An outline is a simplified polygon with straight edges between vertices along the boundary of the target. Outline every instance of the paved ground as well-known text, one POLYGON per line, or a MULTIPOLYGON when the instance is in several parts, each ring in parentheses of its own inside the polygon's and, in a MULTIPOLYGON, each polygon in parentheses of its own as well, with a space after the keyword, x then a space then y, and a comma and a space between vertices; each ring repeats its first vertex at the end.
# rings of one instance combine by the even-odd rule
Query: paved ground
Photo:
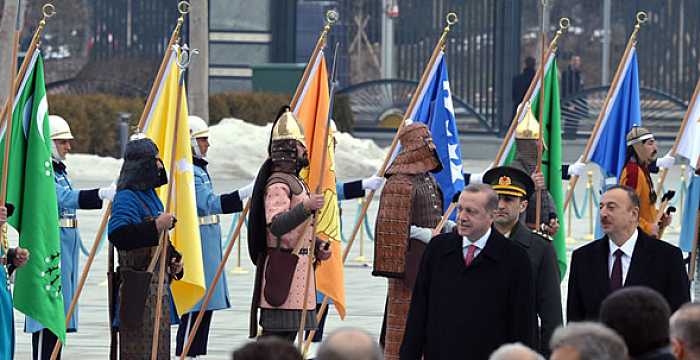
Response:
MULTIPOLYGON (((108 352, 109 334, 107 322, 106 251, 102 250, 98 255, 88 278, 86 287, 80 302, 80 313, 79 332, 69 335, 64 355, 64 359, 106 359, 108 352)), ((380 329, 386 291, 386 279, 372 277, 370 268, 355 260, 360 254, 360 242, 356 242, 345 270, 347 302, 347 318, 342 322, 333 310, 328 321, 327 331, 343 326, 359 327, 376 336, 380 329)), ((231 350, 248 341, 247 337, 249 306, 253 280, 251 265, 245 249, 242 254, 241 265, 249 272, 241 274, 233 274, 232 270, 236 267, 236 250, 227 264, 227 278, 232 304, 231 309, 215 313, 209 345, 209 359, 229 359, 231 350)), ((80 227, 85 246, 89 248, 93 241, 100 215, 97 211, 79 211, 80 227)), ((17 359, 31 359, 31 336, 22 332, 24 319, 22 314, 15 312, 17 337, 16 346, 17 359)), ((588 218, 573 221, 574 238, 568 242, 568 252, 586 242, 585 236, 589 233, 588 218)), ((348 237, 357 211, 357 202, 350 201, 343 204, 344 232, 348 237)), ((216 186, 222 191, 228 190, 238 185, 244 184, 244 181, 219 181, 216 186)), ((486 161, 468 162, 469 170, 476 171, 486 166, 486 161)), ((669 184, 677 189, 679 175, 677 170, 668 177, 673 180, 669 184)), ((364 254, 371 259, 372 243, 366 240, 364 244, 364 254)), ((224 234, 228 233, 232 216, 225 216, 223 222, 224 234)), ((370 206, 370 223, 373 227, 377 201, 370 206)), ((672 230, 669 235, 669 242, 677 243, 678 233, 672 230)), ((76 182, 76 187, 88 187, 97 185, 76 182)), ((576 198, 582 199, 584 187, 582 184, 576 198)), ((176 329, 173 327, 173 342, 176 329)), ((563 285, 564 296, 566 290, 563 285)))

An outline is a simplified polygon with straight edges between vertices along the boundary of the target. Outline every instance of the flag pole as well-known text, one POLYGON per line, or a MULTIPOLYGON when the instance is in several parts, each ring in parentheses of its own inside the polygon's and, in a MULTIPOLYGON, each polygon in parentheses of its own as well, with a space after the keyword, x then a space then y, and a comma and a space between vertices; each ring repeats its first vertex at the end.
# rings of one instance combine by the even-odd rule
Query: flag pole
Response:
MULTIPOLYGON (((417 104, 417 99, 428 79, 430 71, 436 60, 439 54, 445 47, 447 36, 452 26, 458 22, 458 18, 456 13, 451 12, 446 15, 446 25, 438 41, 435 46, 422 75, 419 83, 413 95, 406 111, 394 137, 381 167, 377 175, 382 177, 386 170, 389 161, 398 144, 398 136, 410 114, 417 104)), ((345 263, 348 257, 353 244, 362 226, 363 220, 367 212, 373 198, 375 190, 371 190, 364 199, 358 220, 354 225, 352 234, 343 252, 342 262, 345 263)), ((320 317, 326 310, 328 306, 329 300, 328 296, 324 294, 323 300, 317 316, 317 323, 320 317)), ((311 330, 304 347, 304 353, 309 349, 310 341, 314 336, 317 330, 311 330)))
POLYGON ((170 60, 172 46, 176 44, 180 36, 181 29, 184 23, 184 17, 190 12, 191 6, 189 2, 185 1, 180 1, 178 4, 178 11, 180 14, 175 27, 172 33, 166 48, 165 56, 163 58, 158 71, 151 88, 145 106, 138 123, 138 128, 141 132, 145 126, 145 122, 150 112, 157 92, 167 66, 170 60))
MULTIPOLYGON (((336 71, 337 43, 334 50, 331 74, 331 87, 329 91, 330 101, 328 115, 326 121, 326 125, 323 132, 323 145, 319 181, 315 190, 315 194, 322 194, 322 189, 327 171, 325 171, 328 157, 328 146, 330 123, 332 115, 333 103, 333 98, 335 90, 336 78, 336 71)), ((313 239, 309 252, 306 273, 306 279, 303 294, 302 311, 298 333, 298 343, 299 351, 303 353, 303 346, 306 342, 303 336, 306 320, 308 300, 308 292, 310 288, 310 277, 314 261, 316 240, 318 209, 313 215, 313 224, 312 229, 313 239)))
MULTIPOLYGON (((523 116, 524 106, 519 106, 515 115, 494 160, 494 166, 498 166, 504 156, 506 156, 505 152, 509 141, 512 137, 519 122, 519 119, 523 116)), ((545 61, 547 61, 552 53, 556 52, 559 40, 563 32, 567 30, 570 24, 570 20, 564 16, 559 22, 559 29, 550 43, 546 52, 545 61)), ((535 76, 531 82, 522 100, 521 104, 527 102, 534 92, 538 82, 543 78, 543 74, 545 70, 541 65, 535 76)))
MULTIPOLYGON (((404 126, 407 119, 417 104, 417 99, 424 88, 430 74, 430 70, 436 61, 439 54, 445 48, 447 36, 452 26, 458 22, 458 18, 456 13, 451 12, 446 15, 446 25, 437 43, 434 48, 432 53, 422 75, 419 83, 413 95, 406 111, 393 139, 390 147, 377 175, 381 177, 385 174, 389 162, 393 153, 398 145, 398 141, 399 135, 404 126)), ((364 217, 372 201, 376 190, 371 190, 367 195, 364 201, 358 220, 354 226, 352 234, 344 251, 343 256, 343 263, 347 259, 353 243, 360 230, 364 217)))
MULTIPOLYGON (((602 107, 581 158, 585 161, 588 156, 594 141, 600 129, 602 121, 611 100, 616 87, 620 80, 624 66, 632 48, 636 45, 638 32, 642 24, 648 20, 647 14, 641 11, 636 14, 636 23, 633 31, 628 40, 626 47, 607 94, 602 107)), ((574 174, 569 181, 570 185, 566 196, 563 208, 566 208, 571 200, 577 182, 579 177, 574 174)))
MULTIPOLYGON (((173 140, 171 148, 171 154, 169 174, 171 179, 168 183, 167 192, 168 196, 166 202, 165 209, 168 214, 174 211, 174 188, 176 165, 177 162, 175 157, 178 141, 179 126, 182 109, 182 103, 184 99, 184 74, 190 62, 192 55, 199 52, 195 49, 188 49, 186 44, 178 51, 177 64, 179 69, 178 74, 178 88, 176 102, 177 100, 173 133, 173 140)), ((158 356, 158 340, 160 327, 161 315, 163 303, 162 298, 164 289, 165 271, 166 266, 169 237, 169 229, 165 229, 162 233, 159 246, 160 254, 154 255, 154 260, 160 258, 159 274, 155 318, 153 326, 153 333, 151 351, 151 360, 156 360, 158 356)))
MULTIPOLYGON (((14 76, 16 67, 16 61, 19 44, 19 38, 20 30, 16 29, 12 51, 13 57, 13 67, 10 71, 10 91, 0 121, 4 121, 5 127, 5 140, 2 170, 2 178, 0 186, 0 206, 5 206, 6 202, 7 192, 8 164, 12 131, 13 111, 14 100, 20 84, 24 77, 34 53, 38 48, 40 44, 40 36, 45 27, 47 19, 55 15, 55 7, 51 4, 45 4, 42 8, 42 18, 33 36, 25 57, 16 76, 14 76)), ((5 244, 5 233, 0 230, 0 244, 5 244)))
MULTIPOLYGON (((542 173, 543 142, 543 120, 545 96, 545 77, 546 57, 545 59, 546 35, 545 23, 546 7, 547 5, 546 0, 542 0, 542 16, 541 39, 541 57, 540 72, 542 81, 540 82, 539 101, 539 128, 537 148, 536 173, 542 173)), ((535 231, 539 231, 541 220, 542 189, 536 189, 535 227, 535 231)))
MULTIPOLYGON (((700 79, 699 79, 694 90, 693 94, 689 103, 688 109, 685 114, 676 137, 673 145, 669 153, 670 156, 675 156, 677 153, 677 149, 688 122, 689 120, 690 114, 697 102, 697 98, 700 91, 700 79)), ((667 168, 663 168, 660 173, 657 186, 657 193, 661 193, 666 176, 667 176, 668 170, 667 168)), ((694 122, 697 119, 693 119, 694 122)))
MULTIPOLYGON (((226 264, 234 245, 239 237, 242 227, 249 210, 251 204, 251 200, 248 200, 238 220, 230 241, 225 250, 222 260, 218 266, 214 277, 210 285, 207 289, 206 296, 200 306, 200 309, 206 309, 213 295, 216 286, 224 270, 226 264)), ((200 327, 205 311, 199 311, 195 321, 190 330, 185 344, 182 351, 180 358, 182 360, 186 359, 188 353, 198 329, 200 327)))
MULTIPOLYGON (((71 301, 66 317, 65 323, 67 328, 69 325, 80 295, 84 287, 89 270, 93 262, 98 249, 101 242, 101 238, 99 238, 92 245, 89 255, 83 268, 79 282, 74 295, 71 301)), ((62 344, 60 340, 57 340, 51 354, 50 360, 55 360, 57 357, 62 344)), ((98 229, 98 233, 104 233, 107 223, 108 217, 103 217, 98 229)), ((112 205, 109 201, 105 211, 107 213, 111 212, 112 205)))

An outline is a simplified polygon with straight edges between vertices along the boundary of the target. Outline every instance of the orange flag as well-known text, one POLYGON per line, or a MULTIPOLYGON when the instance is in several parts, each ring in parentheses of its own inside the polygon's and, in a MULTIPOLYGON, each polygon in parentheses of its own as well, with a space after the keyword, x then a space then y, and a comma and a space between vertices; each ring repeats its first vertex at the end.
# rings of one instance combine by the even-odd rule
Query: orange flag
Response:
POLYGON ((299 85, 304 87, 298 100, 293 106, 293 111, 303 125, 309 154, 310 166, 302 172, 302 176, 312 192, 316 190, 321 180, 321 173, 325 174, 320 188, 325 200, 325 205, 317 215, 317 236, 322 239, 330 241, 332 254, 328 260, 321 262, 315 271, 317 290, 326 295, 332 300, 341 318, 345 317, 345 296, 342 254, 343 250, 340 240, 340 219, 336 187, 336 179, 332 133, 328 133, 329 138, 327 156, 324 168, 322 169, 324 138, 327 130, 330 101, 328 74, 323 51, 320 51, 315 59, 312 59, 313 64, 306 83, 299 85))

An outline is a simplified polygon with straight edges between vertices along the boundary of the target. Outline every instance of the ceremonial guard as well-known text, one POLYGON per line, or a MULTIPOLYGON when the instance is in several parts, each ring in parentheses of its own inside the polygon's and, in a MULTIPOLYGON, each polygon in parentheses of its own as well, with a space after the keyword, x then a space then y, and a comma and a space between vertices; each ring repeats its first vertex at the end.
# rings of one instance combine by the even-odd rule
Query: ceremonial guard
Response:
MULTIPOLYGON (((163 204, 154 190, 168 183, 167 173, 159 156, 157 147, 150 139, 140 138, 129 142, 126 147, 109 224, 109 239, 118 250, 119 260, 119 302, 118 311, 120 347, 119 351, 121 359, 150 359, 156 307, 159 275, 158 271, 148 272, 149 265, 159 249, 159 242, 163 232, 172 229, 175 224, 175 217, 169 213, 164 213, 163 204)), ((157 359, 162 360, 170 359, 170 326, 174 310, 169 287, 172 278, 180 278, 184 275, 181 256, 168 241, 166 274, 163 286, 162 306, 157 352, 157 359)), ((159 258, 154 269, 159 269, 159 262, 163 260, 159 258)))
POLYGON ((536 193, 534 190, 528 201, 527 210, 521 214, 521 219, 529 228, 546 234, 550 236, 554 236, 560 227, 554 203, 551 195, 546 187, 544 176, 542 173, 537 171, 538 144, 540 128, 538 122, 531 113, 529 108, 525 117, 518 125, 515 132, 516 154, 510 166, 520 170, 530 175, 534 182, 536 191, 541 191, 540 224, 536 226, 536 193))
POLYGON ((258 309, 260 309, 260 324, 262 328, 262 336, 276 336, 293 341, 301 322, 302 311, 306 303, 305 330, 316 329, 316 292, 314 271, 307 272, 309 261, 321 261, 330 258, 329 244, 316 239, 313 233, 312 213, 324 205, 323 195, 311 193, 299 176, 299 172, 309 164, 302 126, 288 108, 284 106, 273 126, 268 152, 269 156, 259 171, 253 191, 249 221, 248 238, 250 256, 257 269, 251 310, 250 337, 258 336, 258 309), (315 241, 313 258, 308 254, 315 241))
MULTIPOLYGON (((4 266, 0 266, 0 360, 9 360, 14 359, 14 348, 15 340, 13 303, 10 288, 9 278, 16 268, 23 266, 28 260, 29 254, 28 250, 18 247, 10 249, 6 233, 3 238, 3 242, 0 246, 0 263, 4 266)), ((0 206, 0 232, 6 224, 8 217, 12 215, 14 208, 10 203, 5 206, 0 206)))
POLYGON ((441 167, 429 129, 422 123, 413 123, 400 130, 399 137, 401 149, 384 175, 387 179, 381 195, 375 230, 375 251, 373 276, 388 277, 388 296, 384 317, 383 335, 385 359, 398 359, 399 351, 404 334, 411 296, 422 254, 442 216, 442 193, 430 172, 440 171, 441 167))
MULTIPOLYGON (((64 304, 64 311, 67 313, 75 292, 78 280, 78 274, 82 271, 79 266, 80 238, 76 213, 76 209, 101 209, 104 200, 112 200, 115 192, 114 185, 103 188, 87 190, 78 190, 73 188, 69 179, 64 161, 71 148, 71 142, 74 138, 67 122, 61 116, 49 115, 50 136, 52 143, 52 161, 55 179, 58 205, 61 247, 61 282, 64 304)), ((33 359, 38 360, 49 359, 57 340, 56 336, 50 331, 44 328, 39 322, 27 317, 25 325, 25 332, 32 333, 33 359)), ((76 306, 66 332, 76 332, 78 327, 78 307, 76 306)))
MULTIPOLYGON (((189 116, 189 126, 193 157, 193 165, 197 210, 199 218, 199 225, 206 284, 207 290, 214 292, 208 305, 187 356, 194 357, 201 355, 206 355, 209 332, 213 311, 229 308, 230 304, 228 293, 226 277, 224 272, 213 290, 209 290, 215 276, 217 268, 222 260, 222 254, 221 231, 219 214, 229 214, 243 211, 243 200, 251 195, 253 184, 248 185, 241 189, 227 194, 216 194, 207 168, 208 163, 206 156, 210 145, 209 138, 209 128, 202 118, 195 116, 189 116)), ((201 301, 189 312, 182 315, 177 333, 176 355, 180 356, 183 348, 201 308, 201 301)))
POLYGON ((526 251, 532 268, 533 284, 535 291, 535 312, 540 321, 535 323, 535 337, 536 350, 545 355, 549 355, 549 341, 555 329, 563 324, 559 270, 555 251, 550 242, 539 234, 529 229, 518 220, 521 213, 526 210, 528 201, 534 189, 534 184, 529 175, 522 171, 514 168, 504 166, 494 168, 486 172, 483 177, 484 183, 489 184, 498 195, 499 199, 498 206, 494 214, 494 226, 496 230, 526 251))
MULTIPOLYGON (((639 220, 639 225, 642 230, 648 234, 657 237, 660 229, 668 225, 671 220, 671 216, 666 214, 663 215, 660 223, 656 223, 657 213, 656 203, 657 197, 651 177, 649 169, 651 165, 656 163, 658 149, 654 136, 648 129, 634 126, 626 136, 627 148, 625 166, 620 174, 619 184, 631 187, 640 199, 639 220)), ((669 156, 662 158, 664 161, 663 167, 670 167, 673 163, 673 158, 669 156)))

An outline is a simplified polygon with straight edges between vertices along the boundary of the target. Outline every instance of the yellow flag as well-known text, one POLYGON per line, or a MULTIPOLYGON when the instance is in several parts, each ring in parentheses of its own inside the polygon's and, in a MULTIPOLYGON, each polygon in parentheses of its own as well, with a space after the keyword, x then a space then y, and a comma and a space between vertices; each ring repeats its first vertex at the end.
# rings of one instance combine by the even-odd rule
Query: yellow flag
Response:
POLYGON ((315 191, 319 185, 325 201, 324 206, 316 216, 317 228, 316 233, 319 238, 330 241, 332 254, 328 260, 321 262, 315 271, 318 291, 331 298, 341 318, 345 317, 345 300, 342 246, 340 239, 340 223, 338 203, 336 188, 336 178, 333 149, 332 133, 327 134, 330 138, 327 145, 325 168, 321 169, 323 153, 324 137, 328 123, 330 100, 327 69, 323 51, 320 51, 316 59, 312 59, 313 63, 307 82, 303 85, 303 90, 293 109, 303 126, 309 155, 310 166, 301 174, 311 191, 315 191), (324 175, 320 185, 322 172, 324 175))
MULTIPOLYGON (((171 283, 171 288, 178 315, 188 312, 205 294, 205 284, 198 219, 197 215, 191 150, 189 137, 188 115, 185 91, 183 83, 180 114, 178 121, 177 142, 174 155, 172 151, 175 130, 178 89, 178 68, 176 62, 176 53, 174 49, 170 54, 170 59, 154 100, 152 109, 147 118, 144 129, 146 136, 153 140, 158 147, 165 169, 169 171, 173 158, 176 163, 174 174, 168 174, 169 181, 173 182, 174 194, 171 206, 178 221, 171 235, 171 242, 182 255, 184 264, 184 277, 171 283)), ((166 207, 168 185, 158 188, 158 194, 166 207)))

